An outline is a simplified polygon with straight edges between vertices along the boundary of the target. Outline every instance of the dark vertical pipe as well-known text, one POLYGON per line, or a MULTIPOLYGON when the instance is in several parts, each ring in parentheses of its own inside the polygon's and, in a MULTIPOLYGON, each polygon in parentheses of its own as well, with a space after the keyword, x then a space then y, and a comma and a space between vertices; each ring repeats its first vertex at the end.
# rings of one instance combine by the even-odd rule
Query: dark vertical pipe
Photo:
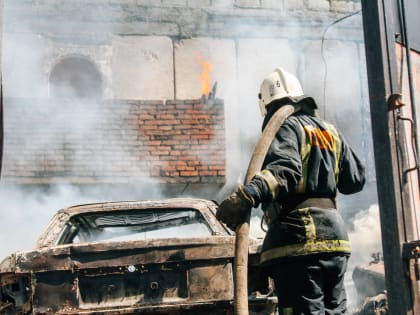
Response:
POLYGON ((3 161, 4 141, 4 134, 3 115, 3 90, 2 77, 0 72, 0 177, 1 177, 3 161))
POLYGON ((392 25, 389 19, 393 17, 390 13, 390 1, 374 0, 362 0, 362 6, 366 56, 371 114, 378 196, 382 236, 382 241, 385 269, 385 276, 388 293, 390 314, 397 315, 407 314, 412 304, 408 282, 405 276, 401 245, 404 240, 400 181, 395 134, 393 130, 395 119, 393 112, 388 112, 387 97, 396 92, 397 72, 396 66, 394 34, 392 25))
MULTIPOLYGON (((417 117, 416 108, 415 91, 412 67, 411 60, 411 48, 409 36, 407 32, 407 28, 406 11, 404 3, 404 0, 398 0, 398 8, 400 19, 401 28, 403 37, 403 42, 405 46, 405 50, 407 63, 408 81, 411 105, 411 109, 413 116, 413 122, 414 126, 413 130, 415 143, 413 145, 416 147, 415 151, 418 155, 418 147, 419 141, 417 133, 417 117)), ((415 156, 417 166, 419 162, 418 156, 415 156)), ((420 171, 417 171, 419 183, 420 181, 420 171)), ((403 70, 401 68, 401 73, 403 70)))
POLYGON ((0 177, 1 175, 3 160, 4 136, 3 113, 3 86, 2 81, 3 83, 2 76, 2 48, 3 26, 3 0, 0 0, 0 177))
POLYGON ((172 64, 173 69, 172 73, 173 77, 173 85, 174 91, 173 96, 174 94, 174 100, 178 99, 177 98, 177 94, 176 75, 176 40, 174 39, 173 38, 171 42, 172 44, 172 58, 173 66, 172 64))

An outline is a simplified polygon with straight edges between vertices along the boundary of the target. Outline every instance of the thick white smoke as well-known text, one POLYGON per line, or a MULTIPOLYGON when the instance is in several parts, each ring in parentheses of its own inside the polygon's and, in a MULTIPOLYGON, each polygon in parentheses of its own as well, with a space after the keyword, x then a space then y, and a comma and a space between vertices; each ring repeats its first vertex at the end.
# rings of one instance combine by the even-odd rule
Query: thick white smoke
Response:
POLYGON ((147 185, 135 184, 131 186, 103 186, 91 187, 87 190, 77 186, 68 184, 61 184, 48 187, 21 187, 10 185, 0 185, 0 198, 1 202, 0 215, 0 234, 1 238, 0 255, 0 260, 6 255, 19 250, 28 250, 33 248, 41 232, 46 226, 52 216, 60 209, 74 205, 99 202, 127 200, 142 200, 161 199, 163 197, 159 188, 153 185, 147 185))
POLYGON ((351 223, 352 228, 349 233, 349 237, 351 242, 352 254, 349 260, 345 283, 346 287, 350 310, 361 306, 356 304, 359 300, 357 294, 352 278, 353 269, 357 266, 366 266, 374 260, 372 255, 382 256, 381 232, 379 214, 379 208, 377 204, 375 204, 366 209, 358 212, 354 217, 351 223))
MULTIPOLYGON (((224 196, 243 179, 252 150, 261 132, 262 117, 259 112, 257 96, 261 80, 278 65, 296 73, 301 80, 305 92, 313 96, 320 104, 321 114, 325 113, 343 132, 350 143, 355 145, 359 153, 373 151, 359 139, 371 137, 366 131, 366 110, 362 109, 366 104, 367 92, 361 37, 361 16, 357 15, 331 28, 326 35, 324 51, 328 68, 323 65, 321 51, 321 39, 308 33, 308 23, 305 29, 299 25, 301 21, 298 14, 293 17, 285 17, 289 25, 279 25, 274 38, 268 29, 261 29, 268 37, 240 38, 224 44, 231 49, 220 54, 222 66, 229 56, 232 64, 214 70, 213 80, 218 82, 218 97, 224 100, 225 105, 227 172, 227 188, 224 192, 224 196), (326 96, 326 107, 323 103, 324 91, 326 96), (328 71, 325 83, 323 76, 328 71), (238 54, 230 56, 231 51, 238 54)), ((53 104, 45 104, 41 101, 49 96, 47 69, 43 59, 59 59, 62 49, 51 50, 52 41, 31 32, 31 21, 21 21, 20 36, 15 33, 4 38, 4 92, 6 97, 25 98, 34 98, 40 101, 30 104, 34 110, 52 117, 46 124, 40 125, 33 121, 27 121, 15 130, 25 133, 22 148, 22 154, 53 151, 62 144, 53 141, 57 136, 84 139, 90 137, 89 143, 103 143, 105 134, 91 132, 101 124, 118 124, 120 118, 103 110, 102 104, 93 101, 86 109, 83 103, 66 104, 82 119, 62 120, 53 104), (33 145, 40 132, 45 139, 42 147, 33 145)), ((0 212, 0 257, 12 251, 32 248, 39 233, 57 209, 80 203, 110 200, 164 198, 159 186, 148 183, 145 187, 136 182, 130 191, 117 191, 113 188, 98 187, 95 191, 86 191, 65 183, 49 190, 0 186, 0 212)), ((365 211, 354 214, 372 203, 358 200, 356 207, 348 206, 341 207, 346 218, 353 219, 351 237, 353 253, 349 269, 356 264, 368 262, 372 253, 380 250, 379 221, 377 217, 377 207, 373 206, 365 211)), ((111 66, 104 61, 112 49, 101 46, 101 39, 94 36, 98 32, 105 37, 114 32, 111 24, 97 23, 101 30, 92 28, 93 23, 89 24, 90 30, 82 29, 87 26, 67 19, 72 14, 63 14, 63 21, 56 33, 62 34, 62 47, 75 53, 80 49, 103 57, 98 63, 103 71, 110 71, 111 66), (93 39, 96 44, 81 48, 72 41, 73 32, 84 33, 85 40, 93 39)), ((72 15, 83 14, 86 21, 95 20, 107 21, 107 13, 114 18, 127 13, 114 4, 108 13, 103 4, 100 11, 95 10, 90 3, 88 10, 80 4, 73 10, 72 15)), ((21 7, 17 0, 6 0, 5 5, 5 30, 16 23, 12 14, 21 7)), ((132 153, 126 151, 115 141, 109 144, 117 154, 115 160, 130 160, 132 153)), ((249 28, 241 29, 241 22, 230 31, 244 34, 256 27, 262 20, 247 18, 249 28)), ((253 216, 251 226, 253 236, 263 237, 264 233, 259 229, 261 217, 253 216)), ((319 17, 314 23, 321 33, 332 20, 319 21, 319 17)), ((19 106, 9 106, 5 103, 5 120, 14 111, 19 110, 19 106)), ((105 98, 112 98, 111 83, 104 81, 105 98)), ((81 152, 75 149, 69 161, 79 160, 81 152)), ((91 151, 90 160, 100 160, 99 151, 91 151)), ((6 140, 5 160, 10 158, 6 140)), ((178 85, 182 78, 178 77, 178 85)), ((197 90, 197 98, 201 96, 197 90)))
POLYGON ((43 228, 47 225, 48 221, 57 210, 70 205, 96 201, 97 197, 90 197, 83 194, 75 187, 69 186, 63 186, 57 187, 50 191, 35 190, 37 191, 25 190, 13 187, 0 186, 0 198, 1 202, 0 221, 0 228, 2 241, 0 248, 0 256, 2 257, 17 250, 26 250, 33 247, 43 228))
POLYGON ((381 237, 381 232, 379 214, 379 208, 376 204, 365 210, 361 211, 356 214, 352 222, 353 230, 350 231, 349 235, 353 251, 350 261, 350 267, 359 264, 366 264, 372 261, 372 254, 374 254, 382 252, 381 237))
MULTIPOLYGON (((30 32, 28 21, 23 21, 22 25, 24 29, 18 34, 6 34, 3 38, 3 60, 5 139, 4 165, 2 170, 3 183, 0 187, 0 258, 14 251, 32 249, 40 233, 55 212, 61 208, 77 204, 104 201, 148 199, 162 199, 161 188, 148 178, 131 178, 128 171, 129 184, 122 187, 107 185, 101 185, 85 187, 73 185, 57 176, 51 186, 15 185, 3 181, 16 168, 22 167, 30 160, 28 173, 44 169, 59 174, 64 163, 71 174, 73 168, 80 169, 80 161, 87 160, 85 173, 95 176, 112 178, 111 169, 129 167, 132 174, 143 166, 136 153, 126 149, 122 144, 126 138, 132 136, 122 132, 118 135, 122 143, 111 137, 122 130, 125 116, 121 107, 115 114, 110 107, 94 99, 79 99, 75 98, 59 99, 49 98, 49 94, 55 87, 48 83, 48 76, 43 66, 49 50, 49 42, 40 36, 30 32), (64 145, 66 156, 62 155, 64 145), (46 163, 41 168, 39 163, 46 163)), ((14 1, 6 1, 5 9, 6 25, 13 20, 13 10, 20 5, 14 1)), ((84 85, 84 91, 88 94, 92 86, 84 85)), ((71 95, 72 91, 60 91, 64 94, 71 95)))

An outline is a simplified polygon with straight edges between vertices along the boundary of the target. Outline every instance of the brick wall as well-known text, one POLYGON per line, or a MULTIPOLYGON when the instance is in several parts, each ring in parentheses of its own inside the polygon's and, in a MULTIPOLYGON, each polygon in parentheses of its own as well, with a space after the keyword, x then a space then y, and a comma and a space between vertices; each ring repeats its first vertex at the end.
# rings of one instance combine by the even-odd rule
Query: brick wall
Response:
POLYGON ((3 177, 3 181, 23 184, 66 183, 130 183, 150 180, 160 183, 223 183, 225 179, 225 138, 223 101, 217 100, 208 104, 200 100, 152 101, 106 101, 98 104, 63 102, 59 104, 49 101, 29 104, 27 100, 7 99, 5 111, 5 151, 3 177))

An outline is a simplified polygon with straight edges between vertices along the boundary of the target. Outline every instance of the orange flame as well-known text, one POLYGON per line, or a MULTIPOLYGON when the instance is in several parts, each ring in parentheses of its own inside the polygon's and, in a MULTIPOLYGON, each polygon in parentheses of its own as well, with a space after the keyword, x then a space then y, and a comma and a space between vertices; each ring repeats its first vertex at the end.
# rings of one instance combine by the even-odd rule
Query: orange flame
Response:
POLYGON ((202 66, 203 68, 202 72, 198 75, 198 79, 201 83, 201 94, 206 96, 207 98, 209 94, 211 87, 211 78, 210 74, 212 70, 212 65, 204 60, 202 56, 201 56, 199 52, 196 52, 196 57, 199 62, 202 66))

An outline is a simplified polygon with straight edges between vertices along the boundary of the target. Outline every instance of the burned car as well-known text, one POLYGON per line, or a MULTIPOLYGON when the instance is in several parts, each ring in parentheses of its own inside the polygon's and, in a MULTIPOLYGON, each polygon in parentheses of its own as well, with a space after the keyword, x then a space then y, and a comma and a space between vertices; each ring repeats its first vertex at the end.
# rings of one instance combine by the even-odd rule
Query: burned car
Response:
MULTIPOLYGON (((158 201, 144 201, 97 203, 70 207, 58 211, 40 237, 34 250, 15 253, 5 258, 0 264, 0 314, 199 314, 233 314, 233 298, 234 294, 233 277, 234 235, 215 218, 216 203, 199 199, 169 199, 158 201)), ((258 261, 260 240, 250 238, 249 275, 250 314, 275 314, 276 298, 271 296, 268 279, 259 276, 258 261)))

